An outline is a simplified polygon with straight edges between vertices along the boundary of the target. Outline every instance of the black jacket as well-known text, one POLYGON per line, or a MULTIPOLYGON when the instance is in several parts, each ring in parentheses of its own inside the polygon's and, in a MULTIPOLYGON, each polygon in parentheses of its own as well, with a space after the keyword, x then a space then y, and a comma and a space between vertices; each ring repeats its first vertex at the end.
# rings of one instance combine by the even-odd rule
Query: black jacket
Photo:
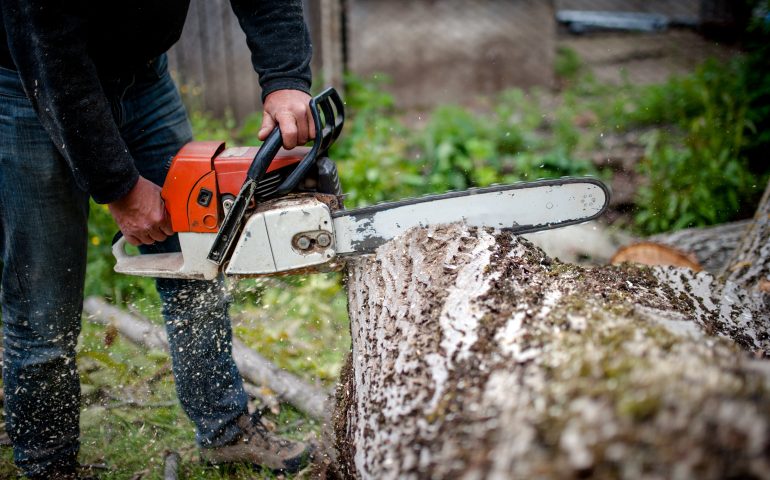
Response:
MULTIPOLYGON (((143 68, 153 59, 164 52, 179 39, 189 5, 189 0, 0 0, 0 66, 18 71, 25 91, 51 138, 72 169, 76 182, 99 203, 108 203, 124 196, 135 185, 139 175, 113 118, 110 104, 102 87, 104 81, 126 75, 143 68)), ((231 5, 245 33, 264 96, 273 91, 286 88, 309 91, 311 79, 310 67, 311 47, 307 28, 303 20, 301 0, 231 0, 231 5)))

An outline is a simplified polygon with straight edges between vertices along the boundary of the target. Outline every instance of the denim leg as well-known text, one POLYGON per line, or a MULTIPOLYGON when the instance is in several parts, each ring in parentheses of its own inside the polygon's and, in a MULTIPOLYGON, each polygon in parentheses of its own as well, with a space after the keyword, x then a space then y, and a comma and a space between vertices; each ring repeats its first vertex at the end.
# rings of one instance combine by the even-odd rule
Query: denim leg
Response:
POLYGON ((76 186, 69 169, 38 120, 20 85, 16 73, 3 70, 0 74, 0 226, 3 269, 0 293, 5 351, 3 373, 7 430, 13 443, 15 461, 28 475, 43 474, 50 470, 74 465, 79 447, 80 383, 75 361, 75 349, 80 327, 87 240, 88 195, 76 186))
MULTIPOLYGON (((232 338, 227 299, 222 278, 212 282, 169 279, 157 279, 156 284, 162 300, 178 396, 185 411, 197 427, 197 441, 203 448, 223 445, 233 440, 241 432, 236 423, 237 418, 247 412, 247 397, 244 391, 240 374, 232 357, 232 338)), ((163 64, 157 79, 148 83, 138 82, 126 92, 122 105, 125 122, 120 128, 141 175, 161 186, 165 178, 167 162, 192 136, 186 113, 178 93, 163 64)), ((141 249, 145 253, 157 253, 180 250, 176 235, 165 242, 141 249)))

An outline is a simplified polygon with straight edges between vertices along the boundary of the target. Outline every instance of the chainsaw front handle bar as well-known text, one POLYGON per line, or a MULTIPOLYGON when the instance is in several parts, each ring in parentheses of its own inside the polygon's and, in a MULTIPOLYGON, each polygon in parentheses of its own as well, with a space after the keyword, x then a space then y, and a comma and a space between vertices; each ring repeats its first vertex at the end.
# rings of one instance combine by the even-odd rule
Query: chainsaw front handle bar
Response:
MULTIPOLYGON (((339 95, 333 87, 329 87, 310 101, 310 108, 315 128, 316 134, 312 148, 299 163, 286 179, 281 183, 275 192, 273 196, 282 196, 294 190, 302 179, 307 175, 310 168, 318 158, 324 156, 341 132, 344 122, 344 108, 343 103, 339 95)), ((256 181, 260 180, 277 154, 282 145, 282 134, 280 128, 277 125, 260 147, 255 156, 247 173, 248 179, 256 181)))
POLYGON ((263 143, 258 150, 247 172, 248 179, 256 181, 260 180, 263 176, 274 158, 282 146, 282 133, 277 125, 263 143))
MULTIPOLYGON (((283 196, 294 190, 305 177, 318 158, 324 156, 330 147, 338 137, 342 130, 345 116, 343 103, 339 95, 333 87, 329 87, 310 101, 310 108, 314 123, 316 134, 312 148, 303 159, 276 190, 274 196, 283 196)), ((272 153, 273 158, 277 152, 272 153)))

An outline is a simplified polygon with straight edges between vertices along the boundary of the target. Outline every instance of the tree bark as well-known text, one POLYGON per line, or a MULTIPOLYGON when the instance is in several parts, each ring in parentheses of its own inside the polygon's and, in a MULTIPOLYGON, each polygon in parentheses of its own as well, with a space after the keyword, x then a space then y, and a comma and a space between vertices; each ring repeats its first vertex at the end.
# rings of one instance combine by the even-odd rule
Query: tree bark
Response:
POLYGON ((736 283, 750 289, 758 290, 765 293, 770 293, 770 182, 769 182, 753 219, 746 229, 742 240, 735 250, 733 256, 727 264, 724 273, 727 281, 736 283))
POLYGON ((736 283, 721 283, 710 274, 683 269, 626 265, 589 268, 556 262, 523 238, 454 225, 414 230, 350 265, 348 279, 352 351, 338 390, 334 424, 337 475, 350 478, 566 478, 588 476, 599 478, 770 478, 770 378, 768 312, 761 294, 742 290, 736 283))
POLYGON ((624 246, 617 251, 610 261, 614 264, 629 261, 650 265, 663 264, 685 266, 698 270, 703 269, 729 282, 736 283, 742 287, 770 294, 770 183, 769 183, 752 220, 739 221, 711 227, 687 229, 653 236, 641 242, 624 246))
MULTIPOLYGON (((257 385, 268 388, 282 399, 315 418, 323 420, 329 417, 326 407, 327 394, 324 390, 308 383, 277 366, 238 340, 233 338, 233 356, 240 372, 243 377, 257 385)), ((90 320, 103 325, 114 325, 120 333, 133 342, 149 348, 168 351, 168 345, 165 332, 162 328, 134 315, 119 309, 96 297, 88 297, 84 303, 84 310, 90 320)), ((258 397, 265 397, 264 392, 256 392, 258 397)))

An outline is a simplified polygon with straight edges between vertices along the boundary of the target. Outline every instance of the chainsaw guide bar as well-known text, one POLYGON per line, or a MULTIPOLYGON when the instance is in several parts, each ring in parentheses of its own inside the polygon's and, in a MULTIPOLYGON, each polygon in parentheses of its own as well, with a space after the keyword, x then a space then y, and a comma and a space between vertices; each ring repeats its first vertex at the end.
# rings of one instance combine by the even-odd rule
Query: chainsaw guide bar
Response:
POLYGON ((336 167, 328 157, 328 150, 340 133, 344 120, 344 105, 335 90, 327 89, 309 102, 317 133, 312 147, 281 151, 281 131, 276 127, 261 146, 226 149, 223 142, 190 142, 174 157, 161 193, 170 217, 172 229, 178 234, 181 252, 138 255, 127 255, 125 238, 118 238, 113 245, 116 272, 162 278, 213 279, 222 274, 237 277, 309 273, 339 269, 345 257, 366 254, 410 229, 459 222, 472 227, 497 229, 522 234, 582 223, 597 218, 607 209, 610 193, 602 181, 592 178, 564 178, 478 188, 402 200, 349 210, 341 208, 342 191, 336 167))
POLYGON ((608 207, 610 195, 608 189, 601 181, 591 178, 565 178, 486 187, 426 196, 333 213, 338 255, 370 253, 381 245, 412 228, 459 222, 476 227, 488 227, 523 234, 582 223, 599 217, 608 207))

